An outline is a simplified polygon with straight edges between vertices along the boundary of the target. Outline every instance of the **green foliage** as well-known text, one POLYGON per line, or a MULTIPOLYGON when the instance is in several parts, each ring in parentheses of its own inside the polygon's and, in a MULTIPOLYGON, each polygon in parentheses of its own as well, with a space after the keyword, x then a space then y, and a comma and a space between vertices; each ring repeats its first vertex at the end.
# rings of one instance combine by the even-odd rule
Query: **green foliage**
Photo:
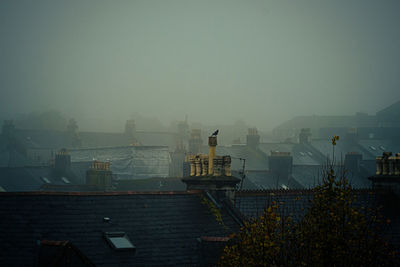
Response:
MULTIPOLYGON (((275 203, 265 211, 263 216, 245 224, 241 231, 233 236, 229 245, 225 247, 224 251, 218 266, 367 266, 397 266, 398 263, 395 252, 379 235, 383 222, 378 210, 372 210, 364 208, 357 209, 354 205, 356 197, 348 181, 344 172, 338 177, 335 173, 333 163, 328 163, 324 176, 323 183, 314 189, 314 196, 302 220, 295 223, 290 218, 278 213, 279 207, 275 203)), ((331 142, 334 147, 339 138, 335 135, 331 142)))
POLYGON ((337 177, 333 170, 333 166, 330 166, 327 172, 323 184, 315 188, 314 198, 311 202, 311 206, 306 213, 303 219, 293 229, 293 233, 295 237, 293 258, 296 263, 300 265, 335 266, 351 266, 390 265, 394 263, 395 257, 394 252, 390 250, 388 244, 381 239, 379 235, 379 227, 382 222, 381 217, 377 211, 367 209, 359 210, 353 204, 355 200, 355 195, 345 176, 337 177))
POLYGON ((286 217, 286 222, 283 222, 283 218, 277 213, 278 207, 275 202, 273 205, 267 209, 263 215, 256 219, 245 223, 238 234, 233 235, 229 245, 225 247, 224 252, 219 262, 219 266, 279 266, 284 265, 287 248, 287 240, 290 236, 289 227, 282 227, 282 226, 291 224, 291 220, 286 217))
POLYGON ((212 201, 210 201, 207 197, 203 195, 202 198, 201 203, 207 206, 209 210, 215 217, 217 222, 222 226, 227 229, 228 228, 224 223, 222 217, 222 215, 220 211, 215 205, 212 201))
POLYGON ((67 132, 72 133, 76 133, 78 129, 78 127, 77 123, 75 119, 71 118, 68 122, 68 123, 66 127, 67 132))

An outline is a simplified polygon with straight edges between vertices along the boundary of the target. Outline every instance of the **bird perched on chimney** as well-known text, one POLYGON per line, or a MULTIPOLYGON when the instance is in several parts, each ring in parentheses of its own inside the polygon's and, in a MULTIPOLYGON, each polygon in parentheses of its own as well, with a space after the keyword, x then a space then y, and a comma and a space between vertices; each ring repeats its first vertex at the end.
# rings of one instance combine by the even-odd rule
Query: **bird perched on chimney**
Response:
POLYGON ((219 132, 218 128, 211 136, 217 136, 219 132))

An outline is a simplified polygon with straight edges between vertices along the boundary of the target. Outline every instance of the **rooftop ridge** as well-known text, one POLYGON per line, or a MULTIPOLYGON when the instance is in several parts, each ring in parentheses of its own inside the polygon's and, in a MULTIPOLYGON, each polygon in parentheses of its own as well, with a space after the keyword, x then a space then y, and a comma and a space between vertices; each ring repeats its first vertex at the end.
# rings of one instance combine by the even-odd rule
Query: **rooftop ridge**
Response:
POLYGON ((186 191, 134 191, 100 192, 69 192, 47 191, 42 191, 20 192, 0 192, 0 196, 15 196, 30 195, 34 196, 47 195, 74 196, 102 196, 135 195, 194 195, 203 193, 203 190, 188 190, 186 191))
MULTIPOLYGON (((288 194, 286 195, 295 194, 311 194, 317 190, 313 189, 262 189, 256 190, 258 189, 254 190, 244 190, 236 191, 236 196, 253 195, 277 194, 279 195, 288 194)), ((382 190, 370 188, 357 188, 352 190, 355 194, 362 193, 382 193, 382 190)))
POLYGON ((137 145, 139 146, 131 145, 124 145, 120 146, 108 146, 94 147, 90 147, 72 148, 68 150, 70 151, 74 151, 93 150, 103 150, 121 148, 132 148, 139 149, 158 148, 168 148, 168 146, 166 145, 137 145))

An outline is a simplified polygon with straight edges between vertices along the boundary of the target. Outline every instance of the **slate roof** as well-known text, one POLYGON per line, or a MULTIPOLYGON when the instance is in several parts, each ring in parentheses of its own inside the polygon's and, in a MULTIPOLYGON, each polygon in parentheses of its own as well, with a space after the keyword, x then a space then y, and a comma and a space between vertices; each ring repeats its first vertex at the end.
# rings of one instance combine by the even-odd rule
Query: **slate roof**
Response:
POLYGON ((235 206, 247 219, 258 217, 263 214, 265 209, 272 205, 273 201, 274 201, 281 206, 286 215, 298 219, 302 218, 304 211, 301 209, 306 209, 309 205, 309 200, 312 199, 312 192, 309 190, 292 190, 276 189, 274 190, 247 190, 236 192, 235 197, 235 206))
POLYGON ((265 189, 278 189, 282 188, 282 184, 283 185, 289 188, 303 188, 301 184, 300 184, 296 181, 292 179, 289 179, 289 181, 284 183, 282 183, 282 181, 277 180, 276 174, 273 173, 268 170, 247 170, 246 172, 245 170, 246 177, 245 181, 247 180, 253 184, 253 188, 249 187, 243 187, 244 190, 249 190, 256 189, 260 190, 265 189))
POLYGON ((224 225, 219 224, 207 205, 202 203, 204 195, 198 191, 188 192, 166 192, 140 193, 136 192, 88 193, 0 193, 0 213, 3 218, 0 222, 0 266, 36 266, 38 254, 38 241, 43 240, 67 240, 83 253, 93 263, 98 266, 196 266, 200 263, 197 238, 202 236, 225 237, 234 231, 238 231, 238 224, 222 208, 221 213, 224 225), (136 255, 129 251, 115 251, 107 243, 103 236, 103 232, 122 231, 126 233, 136 249, 136 255), (104 217, 110 217, 110 222, 104 222, 104 217))
MULTIPOLYGON (((304 215, 304 211, 309 207, 309 201, 313 199, 313 189, 302 189, 286 190, 282 189, 278 190, 248 190, 238 191, 235 196, 235 207, 239 209, 247 218, 253 217, 257 217, 263 214, 265 208, 268 208, 274 200, 278 204, 284 207, 285 214, 292 214, 296 217, 300 217, 304 215)), ((355 205, 358 207, 373 205, 372 207, 377 206, 378 203, 382 204, 386 202, 376 202, 379 201, 384 201, 386 196, 387 192, 382 192, 371 189, 354 189, 353 191, 356 196, 356 201, 355 205)))
MULTIPOLYGON (((171 152, 176 146, 178 139, 178 134, 173 132, 161 132, 139 131, 135 132, 134 138, 129 137, 123 133, 113 132, 84 132, 77 132, 82 142, 82 147, 86 148, 91 147, 102 147, 125 146, 131 145, 133 143, 138 143, 145 146, 168 146, 171 152)), ((67 147, 68 148, 73 147, 74 141, 72 135, 65 131, 34 129, 16 129, 14 133, 17 140, 27 148, 46 148, 59 149, 67 147)))
POLYGON ((126 135, 122 133, 118 133, 98 132, 79 132, 79 136, 81 139, 82 143, 82 147, 96 147, 119 146, 126 146, 131 144, 133 140, 129 140, 131 139, 126 135))
POLYGON ((62 176, 56 176, 53 172, 53 168, 50 166, 36 166, 14 167, 0 167, 0 185, 6 192, 37 191, 41 190, 42 186, 47 184, 46 179, 50 182, 49 185, 81 185, 86 183, 86 170, 88 170, 92 162, 80 162, 78 163, 72 163, 70 169, 62 176), (66 177, 70 183, 66 184, 62 179, 62 177, 66 177))
POLYGON ((86 162, 91 161, 94 159, 102 161, 110 161, 110 168, 115 176, 115 179, 139 179, 155 177, 168 177, 169 173, 170 153, 169 155, 168 147, 162 146, 123 146, 121 147, 107 147, 99 148, 77 149, 73 149, 69 150, 72 162, 86 162))
MULTIPOLYGON (((341 141, 337 142, 335 147, 334 148, 335 157, 335 161, 338 165, 339 164, 345 160, 345 155, 349 152, 357 152, 361 154, 362 154, 364 160, 365 152, 354 142, 345 142, 345 140, 339 140, 341 141)), ((325 157, 328 158, 332 159, 333 149, 333 147, 330 139, 324 139, 326 138, 322 139, 313 139, 310 143, 310 145, 325 157)))
POLYGON ((14 149, 10 148, 11 149, 0 150, 0 167, 20 167, 32 164, 31 160, 30 160, 25 156, 14 149))
POLYGON ((322 172, 323 170, 321 165, 294 165, 292 168, 292 176, 298 183, 302 185, 302 188, 311 188, 319 184, 322 179, 322 172))
POLYGON ((141 145, 146 146, 168 146, 170 151, 174 150, 177 144, 178 140, 178 134, 173 132, 161 132, 141 131, 136 131, 135 133, 135 137, 136 139, 141 145))
POLYGON ((400 152, 400 143, 397 143, 390 140, 368 139, 364 139, 366 140, 360 140, 358 143, 361 148, 365 153, 363 155, 363 159, 368 160, 375 160, 377 156, 382 156, 382 152, 389 151, 395 153, 400 152))
MULTIPOLYGON (((241 182, 237 185, 237 189, 238 188, 242 187, 243 190, 254 190, 261 189, 260 186, 259 186, 253 182, 253 180, 249 174, 249 171, 245 171, 245 175, 246 175, 245 179, 243 180, 243 184, 242 186, 241 182)), ((241 172, 237 171, 232 171, 232 176, 236 177, 240 179, 242 179, 241 174, 241 172)))
POLYGON ((26 147, 39 148, 37 147, 46 148, 53 148, 58 149, 66 147, 70 147, 73 143, 73 139, 71 135, 64 131, 48 130, 24 129, 16 129, 14 134, 18 141, 25 145, 26 147))
POLYGON ((182 183, 181 178, 149 178, 145 179, 121 180, 117 181, 116 187, 116 191, 182 191, 186 190, 186 184, 182 183))
MULTIPOLYGON (((302 188, 306 188, 306 189, 314 187, 319 184, 320 184, 324 176, 324 166, 320 165, 315 166, 303 165, 294 165, 292 169, 292 176, 298 183, 302 185, 301 189, 302 188)), ((360 164, 360 172, 354 174, 352 171, 346 170, 345 175, 352 187, 357 189, 366 188, 371 188, 372 184, 368 178, 371 174, 369 169, 365 169, 366 164, 364 162, 360 164)), ((335 173, 339 176, 343 174, 344 166, 340 165, 334 167, 335 173)), ((374 165, 375 168, 375 162, 374 165)))
POLYGON ((321 163, 318 159, 317 155, 314 155, 314 151, 312 151, 309 147, 302 144, 288 143, 259 143, 259 149, 267 156, 271 155, 271 151, 284 152, 290 152, 293 159, 293 165, 318 165, 321 163))
POLYGON ((79 135, 82 141, 82 147, 108 147, 123 146, 127 146, 134 143, 138 143, 144 146, 168 146, 170 151, 173 151, 177 143, 178 139, 177 133, 169 132, 161 132, 139 131, 134 132, 134 138, 130 138, 123 133, 92 132, 79 132, 79 135))
POLYGON ((354 127, 363 126, 361 127, 376 126, 376 120, 375 116, 362 115, 344 116, 321 116, 313 115, 311 116, 297 116, 279 125, 272 130, 277 131, 284 129, 289 129, 312 128, 321 128, 328 127, 332 128, 337 127, 354 127))
POLYGON ((385 108, 384 108, 376 113, 377 116, 387 116, 394 117, 398 118, 400 115, 400 100, 391 105, 385 108))

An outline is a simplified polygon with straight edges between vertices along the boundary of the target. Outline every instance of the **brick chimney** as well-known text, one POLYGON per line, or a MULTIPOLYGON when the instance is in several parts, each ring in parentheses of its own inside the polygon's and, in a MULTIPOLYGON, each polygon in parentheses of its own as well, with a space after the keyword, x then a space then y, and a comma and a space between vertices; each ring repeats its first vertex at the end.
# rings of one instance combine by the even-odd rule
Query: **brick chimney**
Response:
POLYGON ((255 149, 257 149, 260 142, 260 136, 259 136, 257 128, 249 128, 248 131, 248 133, 246 137, 246 143, 248 147, 255 149))
POLYGON ((112 173, 110 170, 110 162, 107 162, 93 161, 91 166, 89 170, 87 170, 86 175, 86 184, 92 186, 96 186, 99 190, 108 191, 112 190, 112 173))
POLYGON ((279 182, 282 183, 287 184, 292 173, 293 158, 290 154, 290 152, 283 152, 271 151, 271 155, 268 157, 269 165, 269 169, 272 173, 272 174, 276 176, 276 179, 279 179, 279 182))
POLYGON ((67 173, 70 169, 71 165, 71 157, 69 154, 68 150, 64 148, 57 152, 55 156, 54 166, 54 170, 57 176, 58 175, 63 175, 67 173))
POLYGON ((131 119, 129 120, 127 120, 125 126, 124 134, 130 138, 133 138, 135 134, 136 130, 135 120, 131 119))
POLYGON ((233 202, 236 185, 240 182, 240 179, 233 177, 231 173, 231 156, 216 156, 217 136, 209 136, 209 155, 200 154, 194 155, 189 155, 186 160, 190 162, 190 176, 183 178, 182 180, 187 186, 187 190, 202 190, 209 191, 218 200, 228 199, 233 202))
POLYGON ((214 172, 214 159, 216 155, 217 137, 218 136, 210 136, 208 139, 209 150, 208 161, 208 172, 209 174, 213 174, 214 172))
POLYGON ((199 129, 192 129, 191 135, 189 141, 188 140, 189 146, 189 150, 188 152, 192 154, 197 154, 201 152, 202 143, 201 134, 201 130, 199 129))
POLYGON ((368 178, 372 181, 373 188, 384 188, 389 190, 394 193, 398 196, 400 196, 400 153, 397 153, 393 156, 392 152, 383 152, 382 156, 376 157, 376 166, 377 170, 375 175, 368 178))
POLYGON ((169 176, 172 177, 178 177, 182 178, 183 176, 183 167, 182 167, 185 160, 186 149, 185 148, 181 142, 179 142, 176 147, 175 151, 174 152, 170 152, 170 155, 171 161, 169 165, 169 176))
POLYGON ((311 129, 309 128, 302 128, 300 133, 299 136, 299 143, 302 144, 308 144, 310 140, 311 134, 311 129))

